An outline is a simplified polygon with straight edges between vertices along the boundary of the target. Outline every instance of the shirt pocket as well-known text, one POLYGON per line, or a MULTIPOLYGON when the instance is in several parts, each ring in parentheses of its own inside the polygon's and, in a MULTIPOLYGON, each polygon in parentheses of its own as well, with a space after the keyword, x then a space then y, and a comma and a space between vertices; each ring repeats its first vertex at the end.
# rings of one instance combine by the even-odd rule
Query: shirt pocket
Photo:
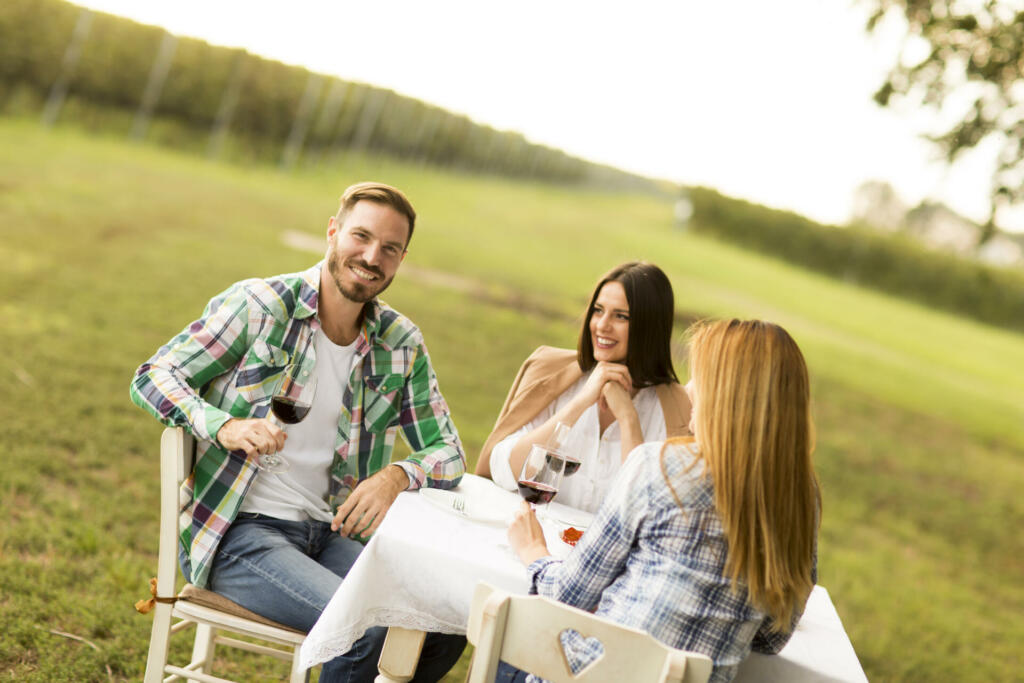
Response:
POLYGON ((243 358, 235 378, 235 389, 242 398, 253 406, 269 402, 281 381, 285 367, 289 364, 289 354, 283 349, 268 343, 264 340, 257 339, 243 358))
POLYGON ((400 374, 390 373, 364 376, 363 418, 364 425, 369 431, 380 434, 386 432, 388 428, 398 424, 401 407, 402 389, 405 383, 405 377, 400 374))

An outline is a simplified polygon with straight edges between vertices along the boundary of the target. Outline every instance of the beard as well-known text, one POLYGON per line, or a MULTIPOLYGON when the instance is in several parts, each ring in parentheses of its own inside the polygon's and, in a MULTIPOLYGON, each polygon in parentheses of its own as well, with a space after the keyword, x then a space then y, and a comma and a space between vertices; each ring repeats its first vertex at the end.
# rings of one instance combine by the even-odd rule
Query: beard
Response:
POLYGON ((332 248, 328 260, 328 269, 339 292, 347 299, 356 303, 365 303, 376 297, 390 285, 394 276, 367 284, 357 282, 351 283, 343 281, 342 270, 352 265, 383 278, 383 273, 379 268, 373 267, 361 261, 353 259, 348 259, 342 264, 336 250, 332 248))

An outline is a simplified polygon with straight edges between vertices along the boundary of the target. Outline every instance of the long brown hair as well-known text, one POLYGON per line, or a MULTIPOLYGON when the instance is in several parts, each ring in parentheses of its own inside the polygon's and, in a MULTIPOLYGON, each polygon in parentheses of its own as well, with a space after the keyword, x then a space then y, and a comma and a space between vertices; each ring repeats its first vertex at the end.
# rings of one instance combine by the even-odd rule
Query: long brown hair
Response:
POLYGON ((690 329, 690 370, 696 393, 694 424, 700 454, 713 481, 716 508, 729 543, 725 572, 735 587, 739 581, 745 583, 752 603, 773 618, 775 630, 788 630, 795 611, 801 608, 813 587, 812 564, 821 503, 819 485, 812 462, 813 440, 808 373, 804 358, 792 337, 781 326, 761 321, 734 320, 699 323, 690 329))
POLYGON ((580 332, 577 347, 578 364, 584 373, 596 366, 590 329, 595 303, 604 285, 610 282, 619 282, 623 287, 629 307, 629 326, 625 364, 636 388, 678 382, 671 358, 671 341, 674 313, 674 298, 671 282, 658 266, 645 262, 626 262, 611 270, 600 279, 592 293, 580 332))

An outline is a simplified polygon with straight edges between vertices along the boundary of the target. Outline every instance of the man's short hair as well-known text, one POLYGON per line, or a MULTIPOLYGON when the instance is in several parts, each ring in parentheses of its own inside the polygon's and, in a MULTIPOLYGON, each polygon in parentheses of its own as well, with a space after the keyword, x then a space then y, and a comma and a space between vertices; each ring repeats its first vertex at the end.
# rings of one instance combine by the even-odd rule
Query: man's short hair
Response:
POLYGON ((362 182, 348 187, 340 198, 340 204, 336 219, 337 224, 343 224, 345 219, 357 202, 362 201, 369 201, 384 205, 392 208, 407 218, 409 229, 406 246, 411 240, 415 224, 416 214, 411 203, 401 190, 383 183, 369 182, 362 182))

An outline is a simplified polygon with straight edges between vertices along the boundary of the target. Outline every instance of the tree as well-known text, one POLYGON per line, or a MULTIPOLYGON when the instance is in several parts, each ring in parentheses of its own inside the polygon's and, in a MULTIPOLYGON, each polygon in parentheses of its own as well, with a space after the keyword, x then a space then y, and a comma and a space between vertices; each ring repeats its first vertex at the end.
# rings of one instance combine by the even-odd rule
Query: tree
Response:
POLYGON ((895 232, 903 228, 905 218, 908 208, 900 198, 893 187, 887 182, 874 180, 870 180, 861 184, 854 193, 853 208, 853 216, 854 220, 877 230, 884 230, 890 232, 895 232))
POLYGON ((923 41, 927 55, 907 64, 907 49, 874 96, 879 105, 886 106, 898 96, 935 111, 950 101, 967 103, 962 116, 945 130, 929 137, 943 153, 949 164, 963 152, 994 136, 1001 141, 992 181, 989 217, 979 240, 983 243, 994 234, 997 209, 1024 201, 1024 4, 1018 0, 865 0, 873 9, 867 24, 868 32, 874 31, 886 15, 901 13, 909 26, 904 46, 923 41))

